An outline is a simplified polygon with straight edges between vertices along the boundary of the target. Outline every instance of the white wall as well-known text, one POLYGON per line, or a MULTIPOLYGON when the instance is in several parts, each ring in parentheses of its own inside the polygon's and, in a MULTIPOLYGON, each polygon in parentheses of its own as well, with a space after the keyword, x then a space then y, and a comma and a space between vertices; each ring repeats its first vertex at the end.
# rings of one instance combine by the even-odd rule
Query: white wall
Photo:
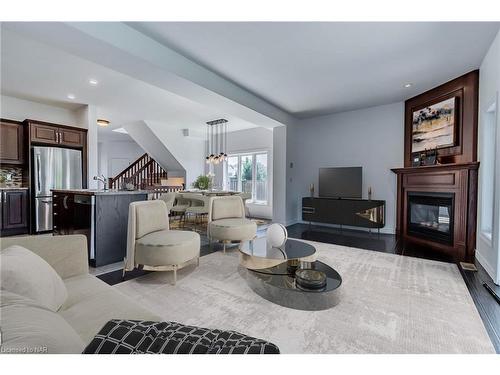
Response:
MULTIPOLYGON (((182 167, 185 174, 186 184, 187 189, 199 175, 205 174, 205 159, 206 155, 205 146, 205 136, 200 137, 191 135, 185 137, 182 133, 182 130, 170 128, 166 123, 154 121, 146 121, 147 125, 181 167, 182 167)), ((174 169, 169 169, 167 164, 166 170, 169 172, 174 169)), ((168 174, 174 178, 174 172, 168 174)), ((144 148, 148 153, 149 151, 145 146, 144 148)), ((158 162, 160 161, 154 157, 158 162)), ((181 175, 175 175, 181 177, 181 175)))
POLYGON ((340 167, 363 166, 363 198, 367 197, 368 186, 372 188, 372 198, 386 200, 386 225, 382 232, 395 233, 396 199, 397 192, 396 177, 389 169, 403 166, 404 132, 404 102, 390 104, 299 121, 297 126, 287 126, 287 170, 288 174, 287 189, 287 224, 301 220, 301 198, 309 195, 309 185, 314 182, 317 193, 318 179, 318 168, 323 167, 340 167), (293 162, 293 168, 289 167, 293 162))
POLYGON ((272 209, 273 213, 273 222, 277 222, 285 225, 287 221, 286 218, 286 186, 287 164, 286 158, 287 152, 286 146, 287 136, 287 126, 282 126, 273 128, 273 186, 272 184, 273 205, 272 209))
POLYGON ((97 108, 93 105, 85 105, 75 112, 78 119, 82 125, 84 127, 88 129, 87 136, 87 180, 88 182, 87 187, 91 189, 101 188, 103 187, 98 181, 93 179, 94 176, 98 175, 98 139, 97 108))
POLYGON ((17 98, 3 95, 0 98, 0 116, 3 118, 19 121, 23 121, 26 119, 31 119, 60 124, 65 125, 87 128, 86 123, 82 121, 82 117, 75 111, 60 107, 17 98))
POLYGON ((500 119, 499 110, 500 105, 499 101, 500 89, 500 30, 484 58, 480 67, 479 102, 479 131, 478 157, 481 162, 482 146, 482 140, 484 137, 484 129, 485 113, 492 104, 496 102, 496 156, 495 167, 496 173, 495 180, 494 211, 492 241, 485 239, 481 234, 481 230, 480 221, 482 216, 481 207, 482 200, 481 196, 482 178, 482 170, 480 166, 479 171, 479 192, 478 220, 476 252, 476 257, 496 283, 500 285, 500 243, 499 239, 500 233, 500 119))
POLYGON ((116 177, 116 173, 113 173, 112 163, 118 161, 117 159, 123 160, 124 165, 126 165, 123 169, 132 163, 146 152, 135 142, 131 139, 121 140, 115 140, 99 139, 98 143, 99 155, 99 175, 103 174, 106 177, 116 177))
MULTIPOLYGON (((250 211, 250 215, 254 217, 269 218, 273 218, 273 178, 274 174, 273 163, 273 130, 261 127, 256 127, 239 131, 229 132, 227 136, 227 150, 228 154, 242 153, 246 152, 263 151, 268 151, 268 204, 264 205, 247 203, 250 211)), ((222 186, 223 174, 222 164, 215 167, 215 186, 222 186)))

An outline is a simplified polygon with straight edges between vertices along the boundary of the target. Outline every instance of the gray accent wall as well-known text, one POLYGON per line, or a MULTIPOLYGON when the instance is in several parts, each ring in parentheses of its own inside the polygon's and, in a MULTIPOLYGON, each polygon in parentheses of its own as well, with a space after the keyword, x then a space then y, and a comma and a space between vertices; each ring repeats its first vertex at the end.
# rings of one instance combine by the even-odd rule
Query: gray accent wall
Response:
POLYGON ((314 183, 317 195, 318 185, 319 167, 340 167, 363 166, 363 198, 367 198, 368 186, 372 187, 372 199, 386 200, 386 226, 381 232, 394 233, 395 229, 396 203, 396 177, 389 169, 403 166, 404 140, 404 102, 396 103, 298 121, 297 125, 287 127, 287 225, 301 220, 301 198, 309 195, 309 184, 314 183))

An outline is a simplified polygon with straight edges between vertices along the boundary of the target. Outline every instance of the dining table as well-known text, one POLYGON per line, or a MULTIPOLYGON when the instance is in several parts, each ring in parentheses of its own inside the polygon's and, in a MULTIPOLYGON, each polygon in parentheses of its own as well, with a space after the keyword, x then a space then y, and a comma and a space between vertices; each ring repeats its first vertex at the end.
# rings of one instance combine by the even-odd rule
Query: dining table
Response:
POLYGON ((241 193, 236 191, 220 190, 197 190, 189 189, 191 190, 186 190, 178 192, 181 194, 186 193, 194 194, 198 194, 206 196, 230 196, 238 194, 240 194, 241 193))

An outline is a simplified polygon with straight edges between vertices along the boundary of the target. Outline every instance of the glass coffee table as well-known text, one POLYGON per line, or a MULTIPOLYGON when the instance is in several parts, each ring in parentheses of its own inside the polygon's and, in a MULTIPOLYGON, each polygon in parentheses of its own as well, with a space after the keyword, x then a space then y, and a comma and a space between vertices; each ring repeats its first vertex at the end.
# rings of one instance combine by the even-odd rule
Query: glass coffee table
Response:
POLYGON ((261 270, 276 266, 285 263, 291 266, 297 266, 302 261, 311 262, 316 260, 316 250, 314 246, 304 242, 292 239, 288 239, 285 244, 280 248, 270 246, 267 242, 265 238, 258 238, 252 241, 246 241, 240 244, 239 248, 240 256, 240 264, 248 269, 255 270, 261 270))
POLYGON ((241 244, 239 249, 240 253, 240 275, 245 278, 250 288, 257 294, 269 301, 289 308, 312 311, 323 310, 333 307, 339 302, 339 288, 342 282, 340 274, 330 266, 316 259, 316 249, 312 244, 289 238, 281 248, 270 247, 265 238, 253 240, 241 244), (312 277, 311 282, 321 282, 321 284, 313 287, 309 284, 305 287, 296 276, 297 271, 301 274, 312 277), (316 276, 322 276, 316 280, 316 276))

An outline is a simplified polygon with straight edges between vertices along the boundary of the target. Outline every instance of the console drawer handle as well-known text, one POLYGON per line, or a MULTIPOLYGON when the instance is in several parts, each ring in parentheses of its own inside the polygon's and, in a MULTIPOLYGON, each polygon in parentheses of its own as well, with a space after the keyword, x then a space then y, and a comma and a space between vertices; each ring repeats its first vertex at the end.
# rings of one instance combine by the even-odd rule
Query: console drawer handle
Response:
POLYGON ((303 213, 311 213, 311 214, 315 213, 315 208, 313 207, 306 207, 308 206, 302 208, 302 210, 303 213))

